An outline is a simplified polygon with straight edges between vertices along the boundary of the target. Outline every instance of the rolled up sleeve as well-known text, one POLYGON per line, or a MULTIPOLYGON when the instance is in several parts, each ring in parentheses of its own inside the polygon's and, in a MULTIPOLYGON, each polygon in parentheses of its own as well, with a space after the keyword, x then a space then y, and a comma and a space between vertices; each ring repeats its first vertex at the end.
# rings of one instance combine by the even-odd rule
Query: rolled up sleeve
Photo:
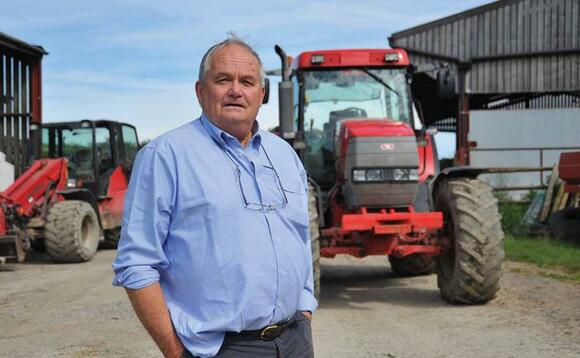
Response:
POLYGON ((112 266, 115 274, 112 285, 135 289, 143 288, 159 281, 160 272, 167 269, 169 265, 163 246, 168 234, 172 208, 174 202, 175 184, 175 171, 166 159, 159 152, 156 147, 148 146, 140 151, 134 164, 128 189, 125 197, 123 221, 117 255, 112 266))

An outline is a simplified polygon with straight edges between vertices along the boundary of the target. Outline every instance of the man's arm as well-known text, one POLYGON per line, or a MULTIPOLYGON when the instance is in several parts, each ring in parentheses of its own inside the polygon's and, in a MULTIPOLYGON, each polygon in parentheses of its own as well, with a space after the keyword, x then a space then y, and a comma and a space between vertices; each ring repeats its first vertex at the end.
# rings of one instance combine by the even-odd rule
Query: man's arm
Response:
POLYGON ((140 289, 126 289, 128 295, 134 310, 145 328, 154 340, 163 354, 167 358, 180 357, 184 350, 184 347, 177 335, 172 324, 170 316, 160 285, 156 283, 140 289))
MULTIPOLYGON (((312 263, 312 250, 311 246, 310 229, 307 232, 307 245, 305 245, 305 254, 307 258, 307 262, 309 263, 307 279, 300 295, 299 308, 304 315, 311 321, 312 319, 312 313, 317 308, 318 304, 314 296, 313 268, 312 263)), ((302 183, 307 194, 304 199, 303 205, 309 217, 308 209, 309 211, 308 197, 309 187, 306 172, 302 164, 296 156, 296 162, 302 181, 302 183)))

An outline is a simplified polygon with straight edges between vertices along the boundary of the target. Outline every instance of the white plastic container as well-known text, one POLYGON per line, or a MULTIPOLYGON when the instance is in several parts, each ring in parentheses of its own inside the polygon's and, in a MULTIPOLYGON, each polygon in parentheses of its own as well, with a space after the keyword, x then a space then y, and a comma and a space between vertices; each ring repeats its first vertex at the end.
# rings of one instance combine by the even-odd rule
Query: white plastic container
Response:
POLYGON ((14 176, 14 166, 5 160, 5 154, 2 152, 0 152, 0 192, 4 191, 7 187, 13 183, 15 179, 14 176))

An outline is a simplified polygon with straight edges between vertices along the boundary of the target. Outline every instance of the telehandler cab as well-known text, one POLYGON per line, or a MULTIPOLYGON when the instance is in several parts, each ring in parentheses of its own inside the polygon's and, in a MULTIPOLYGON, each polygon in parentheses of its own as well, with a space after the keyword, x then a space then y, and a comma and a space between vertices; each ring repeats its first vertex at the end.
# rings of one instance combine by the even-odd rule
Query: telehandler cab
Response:
POLYGON ((117 244, 122 218, 124 196, 126 191, 133 161, 139 146, 136 130, 132 125, 106 120, 83 120, 78 122, 47 123, 42 125, 42 159, 37 160, 10 186, 0 194, 0 257, 9 260, 25 261, 27 250, 32 246, 40 251, 45 249, 54 262, 81 262, 91 260, 97 250, 101 238, 110 246, 117 244))

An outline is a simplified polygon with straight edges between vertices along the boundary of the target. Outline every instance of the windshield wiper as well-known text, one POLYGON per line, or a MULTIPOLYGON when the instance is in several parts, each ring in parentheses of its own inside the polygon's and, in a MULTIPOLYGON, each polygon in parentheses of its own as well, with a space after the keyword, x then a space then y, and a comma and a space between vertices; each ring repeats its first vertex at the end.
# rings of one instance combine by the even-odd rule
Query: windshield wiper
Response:
POLYGON ((400 94, 385 82, 378 76, 370 72, 369 69, 365 68, 360 68, 361 72, 362 71, 375 80, 381 84, 394 93, 398 96, 400 96, 400 94))

